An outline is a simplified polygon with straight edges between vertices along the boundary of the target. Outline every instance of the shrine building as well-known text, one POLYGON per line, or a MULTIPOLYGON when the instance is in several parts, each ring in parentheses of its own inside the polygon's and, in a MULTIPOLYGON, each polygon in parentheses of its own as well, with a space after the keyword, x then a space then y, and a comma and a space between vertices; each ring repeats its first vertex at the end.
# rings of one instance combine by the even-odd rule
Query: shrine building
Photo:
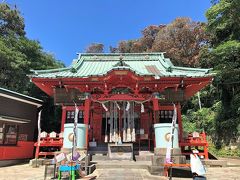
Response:
POLYGON ((55 104, 62 106, 61 132, 64 132, 64 125, 74 122, 75 105, 79 108, 78 119, 78 123, 86 125, 86 131, 84 135, 84 147, 90 151, 105 144, 118 142, 125 143, 131 143, 140 150, 146 148, 150 151, 155 147, 165 145, 167 138, 166 134, 162 140, 157 139, 154 129, 154 124, 171 124, 174 113, 174 107, 176 107, 177 123, 177 146, 179 146, 184 155, 186 146, 204 146, 202 155, 208 158, 206 137, 204 133, 199 132, 202 139, 195 142, 191 135, 185 138, 181 115, 181 102, 186 101, 203 88, 212 82, 213 77, 209 69, 190 68, 174 66, 169 58, 164 57, 164 53, 106 53, 102 54, 88 53, 86 54, 79 54, 69 67, 57 69, 43 70, 34 70, 30 77, 32 82, 48 95, 54 97, 55 104))

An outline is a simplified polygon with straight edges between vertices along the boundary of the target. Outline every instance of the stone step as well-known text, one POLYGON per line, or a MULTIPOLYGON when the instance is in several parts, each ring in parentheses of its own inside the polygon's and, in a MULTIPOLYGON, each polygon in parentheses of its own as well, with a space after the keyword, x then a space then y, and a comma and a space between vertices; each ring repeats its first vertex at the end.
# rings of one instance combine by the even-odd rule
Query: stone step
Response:
MULTIPOLYGON (((184 178, 192 178, 192 174, 190 168, 184 167, 173 167, 172 170, 172 175, 173 177, 184 178)), ((148 167, 148 169, 149 173, 153 175, 164 176, 164 167, 162 166, 152 166, 154 165, 148 167)), ((168 173, 170 173, 170 169, 169 168, 168 173)))
POLYGON ((128 169, 146 169, 147 171, 148 167, 148 166, 152 165, 150 163, 152 162, 148 161, 143 162, 145 161, 138 162, 125 160, 115 160, 113 161, 99 161, 95 164, 97 169, 111 169, 116 168, 116 169, 120 168, 123 169, 121 168, 128 169))
POLYGON ((95 162, 98 161, 102 161, 106 160, 110 161, 108 156, 107 155, 103 155, 99 154, 100 155, 92 155, 91 161, 95 162))
POLYGON ((154 155, 135 155, 135 160, 138 161, 151 161, 153 156, 154 155))
MULTIPOLYGON (((106 160, 108 161, 111 161, 107 155, 101 154, 95 154, 93 155, 92 156, 91 161, 95 161, 93 162, 106 160)), ((138 161, 152 161, 152 159, 153 155, 135 155, 134 157, 135 159, 133 160, 138 161)))
POLYGON ((226 167, 227 165, 227 161, 225 160, 213 160, 207 159, 209 160, 202 160, 202 161, 205 166, 212 167, 226 167))

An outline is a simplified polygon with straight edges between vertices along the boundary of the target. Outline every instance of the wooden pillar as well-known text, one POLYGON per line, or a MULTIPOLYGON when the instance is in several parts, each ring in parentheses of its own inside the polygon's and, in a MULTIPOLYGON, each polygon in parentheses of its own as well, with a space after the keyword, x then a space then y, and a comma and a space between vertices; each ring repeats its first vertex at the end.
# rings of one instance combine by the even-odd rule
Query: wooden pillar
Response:
POLYGON ((181 142, 182 141, 183 133, 182 121, 181 114, 181 106, 179 102, 177 105, 177 115, 179 130, 179 141, 181 142))
POLYGON ((64 125, 66 121, 66 107, 64 106, 62 106, 62 113, 61 126, 61 131, 63 134, 64 130, 64 125))
POLYGON ((88 135, 89 127, 88 129, 89 125, 90 110, 90 103, 91 103, 89 98, 87 98, 85 99, 84 108, 84 124, 87 126, 86 131, 86 148, 88 148, 88 135))

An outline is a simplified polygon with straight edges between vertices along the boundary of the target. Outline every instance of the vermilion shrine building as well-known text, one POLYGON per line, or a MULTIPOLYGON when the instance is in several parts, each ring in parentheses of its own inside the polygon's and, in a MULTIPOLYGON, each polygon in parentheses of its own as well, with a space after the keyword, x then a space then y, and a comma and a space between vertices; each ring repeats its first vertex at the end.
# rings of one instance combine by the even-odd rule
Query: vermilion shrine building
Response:
MULTIPOLYGON (((73 122, 74 116, 74 104, 76 103, 80 111, 78 118, 78 122, 88 125, 88 129, 86 135, 87 142, 95 141, 98 143, 110 142, 114 142, 114 139, 110 139, 110 133, 115 133, 120 137, 123 142, 128 141, 140 142, 142 139, 155 141, 155 137, 153 128, 153 124, 160 123, 171 123, 173 114, 173 102, 177 106, 177 121, 179 129, 179 144, 184 152, 184 146, 203 146, 205 151, 201 154, 207 158, 207 143, 205 137, 196 141, 189 136, 188 139, 184 139, 181 115, 181 102, 188 99, 207 85, 212 82, 212 76, 208 69, 203 69, 180 67, 174 66, 168 58, 164 57, 164 53, 151 53, 95 54, 79 54, 70 67, 58 69, 44 70, 34 70, 31 79, 33 83, 50 96, 54 96, 55 104, 62 106, 62 110, 61 131, 64 132, 64 124, 73 122), (127 128, 131 128, 131 134, 135 129, 134 136, 127 140, 124 134, 127 130, 127 128), (126 108, 132 111, 128 114, 126 108), (106 134, 108 136, 106 141, 106 134)), ((85 146, 89 148, 87 143, 85 146)), ((139 144, 140 149, 142 144, 139 144)))

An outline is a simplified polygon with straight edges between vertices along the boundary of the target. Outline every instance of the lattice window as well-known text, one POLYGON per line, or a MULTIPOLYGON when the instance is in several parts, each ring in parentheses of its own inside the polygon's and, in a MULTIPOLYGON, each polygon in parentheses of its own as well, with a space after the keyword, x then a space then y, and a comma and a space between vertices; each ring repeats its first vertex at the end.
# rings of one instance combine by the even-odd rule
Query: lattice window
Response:
MULTIPOLYGON (((74 123, 75 111, 67 111, 66 114, 66 123, 74 123)), ((78 123, 84 123, 84 112, 80 110, 78 114, 78 123)))

